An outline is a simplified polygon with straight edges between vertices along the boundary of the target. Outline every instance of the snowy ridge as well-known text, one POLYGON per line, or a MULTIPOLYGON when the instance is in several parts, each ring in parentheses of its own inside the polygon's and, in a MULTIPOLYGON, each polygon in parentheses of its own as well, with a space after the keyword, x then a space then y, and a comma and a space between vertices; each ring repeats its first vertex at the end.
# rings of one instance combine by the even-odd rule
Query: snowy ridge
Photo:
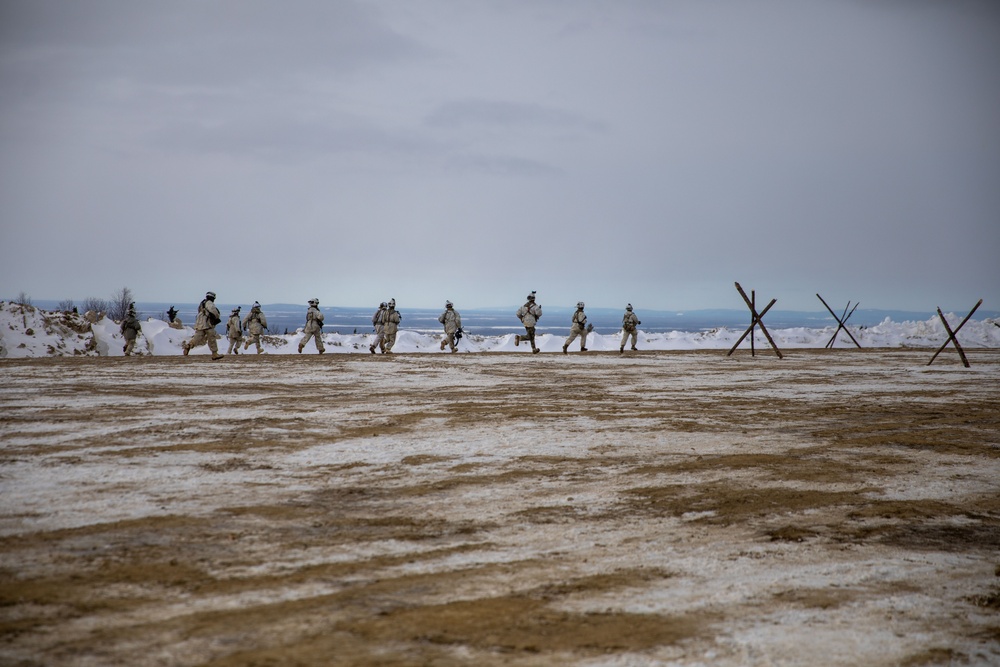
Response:
MULTIPOLYGON (((105 317, 92 324, 81 315, 0 302, 0 357, 93 356, 124 356, 124 343, 118 324, 105 317)), ((851 333, 863 347, 940 347, 947 339, 947 333, 937 317, 921 321, 894 322, 888 318, 872 327, 848 327, 851 333)), ((746 329, 721 327, 705 332, 639 332, 639 350, 693 350, 710 349, 729 350, 746 329)), ((136 344, 135 355, 182 355, 182 342, 194 335, 192 327, 174 329, 162 320, 150 318, 142 322, 142 332, 136 344)), ((835 325, 817 328, 768 329, 779 348, 823 348, 836 330, 835 325)), ((961 344, 969 348, 1000 348, 1000 328, 995 318, 968 321, 958 334, 961 344)), ((513 333, 499 336, 464 336, 459 344, 460 352, 494 352, 531 353, 528 345, 515 345, 515 337, 513 333)), ((404 329, 399 332, 393 352, 451 354, 440 350, 441 334, 432 335, 404 329)), ((368 353, 372 335, 325 333, 323 337, 328 353, 368 353)), ((289 334, 263 337, 264 354, 295 354, 302 336, 301 329, 289 334)), ((618 334, 589 334, 586 347, 592 351, 618 351, 621 339, 618 334)), ((560 353, 569 327, 564 335, 544 334, 537 337, 536 342, 543 353, 560 353)), ((841 330, 835 348, 854 348, 851 338, 841 330)), ((758 350, 769 351, 768 343, 758 327, 754 341, 758 350)), ((191 350, 192 355, 210 354, 207 345, 191 350)), ((961 320, 960 316, 946 314, 953 329, 961 320)), ((228 340, 222 336, 217 342, 222 353, 228 348, 228 340)), ((304 353, 315 354, 313 344, 309 343, 304 353)), ((749 336, 740 346, 749 349, 749 336)), ((579 350, 578 343, 574 342, 570 352, 579 350)))

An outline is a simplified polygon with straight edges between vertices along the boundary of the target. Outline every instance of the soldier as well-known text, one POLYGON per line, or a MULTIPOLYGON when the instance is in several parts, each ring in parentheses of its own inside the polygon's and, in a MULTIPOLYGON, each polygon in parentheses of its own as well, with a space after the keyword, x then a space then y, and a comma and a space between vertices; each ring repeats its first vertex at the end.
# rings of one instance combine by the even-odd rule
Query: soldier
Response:
POLYGON ((261 343, 261 336, 265 328, 268 326, 266 317, 262 311, 259 302, 255 301, 250 312, 244 319, 243 324, 243 328, 247 330, 249 334, 244 344, 245 351, 252 343, 256 345, 257 354, 261 354, 263 351, 261 343))
POLYGON ((398 330, 401 319, 401 314, 395 310, 396 301, 390 298, 383 316, 384 354, 391 353, 391 350, 395 343, 398 330))
POLYGON ((214 292, 209 291, 199 305, 194 327, 195 333, 191 340, 183 343, 183 353, 186 357, 191 349, 207 343, 212 355, 213 360, 223 359, 223 355, 219 354, 216 341, 217 335, 214 327, 221 322, 221 316, 214 302, 216 297, 214 292))
POLYGON ((568 347, 579 335, 581 338, 581 344, 580 351, 583 352, 587 351, 586 344, 587 333, 592 330, 592 326, 588 328, 586 320, 588 320, 584 311, 584 302, 577 302, 577 311, 572 315, 570 336, 565 342, 563 348, 563 353, 568 355, 568 347))
POLYGON ((121 324, 120 330, 124 337, 126 342, 123 348, 125 356, 130 356, 133 350, 138 335, 141 331, 141 327, 136 315, 134 302, 129 305, 128 310, 121 324))
POLYGON ((536 347, 535 340, 535 325, 542 315, 542 309, 540 305, 536 304, 536 292, 532 291, 528 296, 525 304, 516 312, 516 316, 520 319, 526 330, 526 334, 523 336, 519 335, 515 336, 515 346, 519 345, 522 339, 527 340, 531 345, 533 354, 541 351, 536 347))
POLYGON ((322 338, 322 330, 324 315, 318 308, 319 300, 314 298, 308 301, 309 307, 307 314, 307 321, 304 330, 304 337, 298 346, 298 352, 302 353, 305 345, 312 337, 319 354, 323 354, 325 350, 322 338))
POLYGON ((178 316, 177 312, 172 305, 167 312, 168 320, 168 325, 172 328, 179 329, 183 329, 183 324, 178 316))
POLYGON ((451 351, 453 353, 457 352, 457 344, 456 335, 460 333, 462 324, 460 315, 454 308, 452 302, 446 300, 445 311, 439 316, 438 320, 444 327, 445 337, 441 340, 440 349, 443 351, 446 345, 450 345, 451 351))
POLYGON ((227 322, 227 334, 229 342, 228 354, 239 354, 239 349, 240 345, 243 341, 242 330, 242 326, 240 318, 240 313, 241 307, 238 306, 231 311, 231 314, 227 322))
POLYGON ((375 332, 375 336, 370 348, 370 353, 375 354, 376 345, 383 353, 385 352, 384 337, 384 324, 383 320, 387 307, 386 302, 381 302, 378 310, 372 315, 372 322, 375 332))
POLYGON ((623 336, 621 340, 620 354, 624 352, 625 346, 627 341, 631 336, 631 350, 636 351, 637 333, 637 326, 641 324, 637 317, 634 313, 632 304, 628 303, 626 307, 626 311, 623 317, 622 325, 623 329, 623 336))

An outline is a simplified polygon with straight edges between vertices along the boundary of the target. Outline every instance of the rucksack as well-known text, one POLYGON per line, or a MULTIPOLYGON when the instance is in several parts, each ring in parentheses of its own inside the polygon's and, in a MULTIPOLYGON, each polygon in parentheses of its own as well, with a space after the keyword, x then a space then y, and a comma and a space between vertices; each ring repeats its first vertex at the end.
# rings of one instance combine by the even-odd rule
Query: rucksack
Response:
POLYGON ((205 310, 209 324, 213 327, 217 325, 221 322, 221 317, 210 311, 205 308, 205 304, 208 299, 204 299, 199 306, 199 310, 206 309, 205 310))

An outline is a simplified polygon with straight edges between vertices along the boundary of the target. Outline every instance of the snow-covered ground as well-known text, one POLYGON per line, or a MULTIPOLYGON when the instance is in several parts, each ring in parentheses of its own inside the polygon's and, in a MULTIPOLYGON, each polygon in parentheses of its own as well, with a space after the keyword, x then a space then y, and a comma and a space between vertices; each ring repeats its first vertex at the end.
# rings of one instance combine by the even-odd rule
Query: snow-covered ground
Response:
POLYGON ((663 351, 631 355, 430 355, 266 356, 209 364, 168 356, 138 360, 65 357, 0 361, 0 664, 94 667, 113 664, 182 667, 207 664, 583 666, 901 665, 1000 664, 997 612, 1000 607, 1000 412, 1000 349, 978 349, 966 370, 952 350, 947 362, 927 366, 928 349, 798 350, 781 361, 769 354, 663 351))
MULTIPOLYGON (((123 340, 117 323, 105 318, 91 325, 80 316, 39 310, 29 306, 0 302, 0 357, 26 357, 76 355, 105 356, 123 356, 123 340)), ((935 317, 924 321, 895 322, 888 319, 872 327, 847 327, 850 333, 864 348, 939 347, 949 338, 940 319, 935 317)), ((650 332, 640 330, 638 348, 645 351, 666 350, 730 349, 745 332, 745 328, 721 328, 703 332, 672 331, 650 332)), ((150 318, 142 323, 142 333, 136 344, 136 354, 160 356, 181 355, 183 342, 195 334, 192 328, 173 329, 164 321, 150 318)), ((810 328, 768 329, 778 348, 824 348, 836 331, 836 327, 810 328)), ((1000 326, 991 318, 967 321, 958 334, 959 343, 970 349, 1000 347, 1000 326)), ((531 352, 527 345, 515 346, 515 334, 498 336, 467 335, 459 343, 460 352, 531 352)), ((439 349, 441 337, 403 329, 399 332, 393 352, 450 354, 439 349)), ((324 333, 327 353, 368 353, 372 335, 324 333)), ((303 334, 300 330, 287 335, 265 336, 264 343, 265 354, 295 354, 303 334)), ((618 351, 622 336, 592 334, 588 335, 587 346, 590 351, 618 351)), ((536 339, 542 353, 561 352, 566 336, 545 334, 536 339)), ((833 346, 839 349, 856 347, 850 337, 841 329, 833 346)), ((753 342, 759 351, 770 353, 769 343, 758 327, 753 342)), ((961 321, 961 316, 946 314, 953 330, 961 321)), ((192 349, 192 355, 209 355, 208 346, 192 349)), ((228 340, 222 336, 217 342, 223 354, 228 347, 228 340)), ((316 353, 311 341, 304 352, 316 353)), ((740 346, 750 349, 749 336, 740 346)), ((570 351, 578 349, 575 341, 570 351)))

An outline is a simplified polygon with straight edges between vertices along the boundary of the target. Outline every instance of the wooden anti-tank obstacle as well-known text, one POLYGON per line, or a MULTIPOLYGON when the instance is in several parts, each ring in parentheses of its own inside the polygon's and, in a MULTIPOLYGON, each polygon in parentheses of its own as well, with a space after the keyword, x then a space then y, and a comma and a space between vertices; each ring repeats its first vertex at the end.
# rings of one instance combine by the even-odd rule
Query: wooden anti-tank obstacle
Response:
POLYGON ((754 342, 752 333, 756 325, 760 327, 773 350, 780 359, 784 357, 776 345, 763 323, 762 318, 776 302, 776 299, 772 299, 764 309, 758 315, 755 305, 755 291, 752 291, 753 299, 749 298, 738 282, 734 284, 750 310, 752 315, 750 326, 737 341, 727 354, 730 357, 744 339, 751 334, 751 351, 753 356, 755 356, 754 342))
POLYGON ((816 295, 823 304, 838 323, 838 328, 825 346, 827 348, 832 348, 835 342, 837 335, 843 329, 860 350, 861 346, 846 327, 846 322, 857 308, 860 302, 856 303, 853 309, 850 308, 850 302, 849 300, 842 316, 838 317, 823 298, 817 293, 816 295))
POLYGON ((970 312, 953 331, 939 306, 937 312, 948 334, 948 338, 936 352, 928 363, 928 367, 945 348, 951 341, 956 348, 965 367, 969 369, 970 363, 966 357, 963 349, 957 339, 957 334, 960 330, 971 317, 983 302, 981 298, 970 312))

